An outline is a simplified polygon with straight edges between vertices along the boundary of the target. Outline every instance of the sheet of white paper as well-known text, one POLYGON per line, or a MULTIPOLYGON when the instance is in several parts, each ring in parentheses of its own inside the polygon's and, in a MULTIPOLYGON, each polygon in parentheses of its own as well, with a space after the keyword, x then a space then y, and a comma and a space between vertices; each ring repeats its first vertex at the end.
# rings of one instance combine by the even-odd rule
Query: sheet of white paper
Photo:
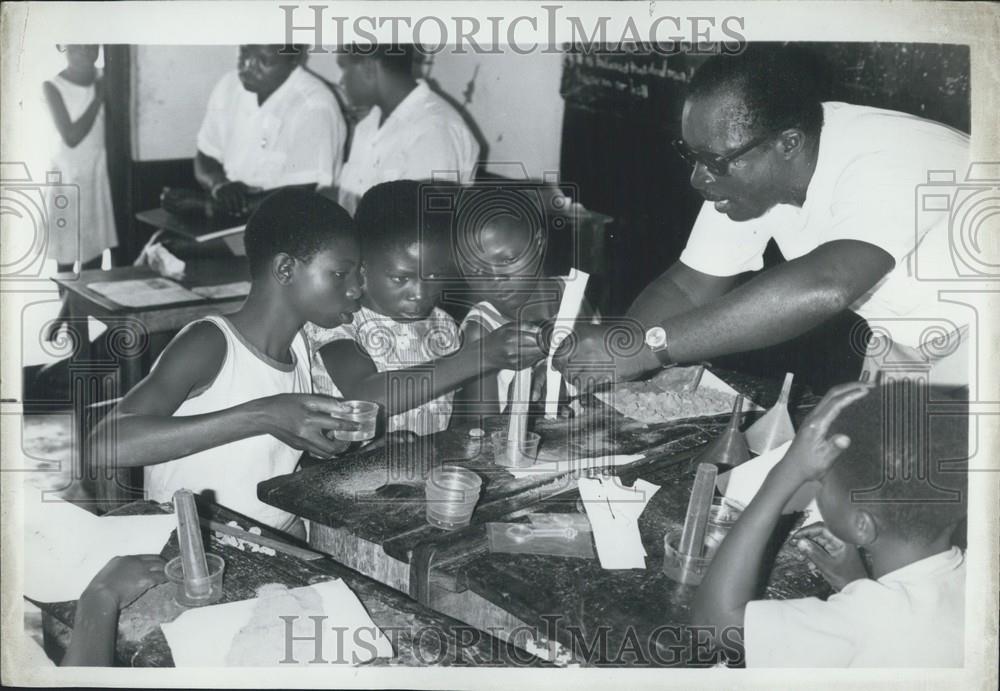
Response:
MULTIPOLYGON (((281 620, 275 628, 262 628, 261 635, 277 635, 278 641, 260 641, 262 649, 278 651, 273 660, 258 659, 254 666, 278 666, 285 657, 286 626, 292 626, 293 635, 305 639, 293 641, 290 659, 300 664, 361 664, 377 657, 391 658, 394 654, 391 644, 372 620, 357 597, 343 581, 338 579, 287 591, 292 594, 312 588, 322 601, 323 615, 312 613, 304 615, 292 610, 287 615, 297 619, 281 620), (316 641, 312 638, 317 631, 317 621, 322 662, 316 662, 316 641), (324 615, 326 619, 313 619, 324 615)), ((261 598, 246 600, 187 610, 172 622, 162 624, 161 628, 170 647, 175 664, 179 667, 221 667, 226 665, 232 642, 241 629, 252 621, 261 598)), ((282 666, 294 664, 286 661, 282 666)))
POLYGON ((177 524, 173 514, 100 518, 66 501, 43 502, 38 498, 32 497, 25 500, 25 571, 24 588, 26 597, 43 602, 58 602, 78 599, 91 580, 112 557, 133 554, 159 553, 177 524))
MULTIPOLYGON (((746 506, 761 488, 769 472, 784 456, 792 442, 790 441, 717 476, 716 485, 723 495, 746 506)), ((790 513, 804 510, 811 500, 815 497, 820 483, 810 482, 801 487, 783 509, 783 513, 790 513)))
POLYGON ((141 307, 202 300, 201 296, 166 278, 150 278, 144 279, 100 282, 90 283, 87 288, 106 297, 119 305, 127 307, 141 307))
MULTIPOLYGON (((566 284, 557 314, 549 352, 547 360, 546 377, 546 398, 544 410, 545 418, 556 418, 558 414, 558 400, 562 377, 553 367, 553 357, 559 346, 568 334, 572 332, 572 323, 578 316, 590 274, 574 268, 566 279, 566 284)), ((566 385, 570 396, 574 395, 575 390, 570 391, 570 385, 566 385)))
POLYGON ((637 521, 649 500, 660 487, 642 480, 637 481, 633 487, 629 488, 619 485, 615 478, 580 478, 577 483, 593 532, 595 543, 602 569, 615 569, 645 568, 646 552, 642 543, 637 521))
POLYGON ((236 282, 209 286, 201 286, 193 287, 192 291, 207 299, 222 299, 234 297, 240 297, 248 295, 251 287, 249 281, 240 281, 236 282))
POLYGON ((629 464, 644 457, 643 454, 622 454, 606 456, 567 460, 567 459, 547 461, 543 459, 530 466, 521 468, 508 468, 507 470, 513 474, 516 479, 543 474, 556 474, 596 467, 615 467, 629 464))

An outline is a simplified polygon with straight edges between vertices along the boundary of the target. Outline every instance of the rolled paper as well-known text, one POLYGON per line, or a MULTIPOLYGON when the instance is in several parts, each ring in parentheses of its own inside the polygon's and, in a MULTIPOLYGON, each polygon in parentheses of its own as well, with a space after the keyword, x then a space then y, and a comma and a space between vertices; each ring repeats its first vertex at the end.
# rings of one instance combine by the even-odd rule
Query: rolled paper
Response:
MULTIPOLYGON (((553 367, 553 357, 562 341, 572 332, 572 324, 576 319, 580 311, 589 277, 588 273, 572 268, 566 282, 556 319, 547 360, 546 381, 546 396, 544 414, 546 418, 553 419, 558 416, 558 408, 559 392, 562 382, 562 376, 553 367)), ((570 396, 575 392, 569 391, 570 396)))
POLYGON ((186 489, 178 489, 172 497, 178 524, 178 542, 185 583, 185 589, 189 597, 196 598, 210 596, 211 587, 199 520, 193 493, 186 489))
POLYGON ((520 467, 521 453, 528 431, 528 413, 531 395, 532 369, 527 368, 517 372, 515 375, 510 404, 510 416, 508 432, 508 452, 513 465, 520 467))
POLYGON ((691 556, 701 556, 704 545, 707 526, 715 490, 716 480, 718 470, 716 466, 709 463, 703 463, 698 466, 678 547, 681 553, 691 556))

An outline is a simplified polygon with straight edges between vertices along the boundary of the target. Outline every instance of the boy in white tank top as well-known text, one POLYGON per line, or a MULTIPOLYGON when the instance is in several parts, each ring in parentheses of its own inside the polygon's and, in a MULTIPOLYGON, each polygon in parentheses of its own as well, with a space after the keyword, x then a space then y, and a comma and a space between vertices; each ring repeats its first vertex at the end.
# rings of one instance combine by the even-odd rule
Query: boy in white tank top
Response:
POLYGON ((281 530, 298 523, 295 516, 260 502, 255 494, 258 482, 294 471, 302 451, 325 458, 343 449, 325 432, 356 429, 356 423, 337 418, 348 409, 332 397, 312 394, 307 347, 300 332, 307 320, 330 328, 349 321, 360 297, 359 248, 351 218, 338 204, 313 192, 286 188, 269 196, 246 224, 245 241, 252 279, 251 293, 238 311, 228 317, 212 316, 192 323, 182 330, 162 353, 149 375, 127 395, 92 434, 105 433, 113 439, 113 455, 100 461, 126 467, 144 466, 146 498, 168 502, 179 487, 209 495, 218 503, 281 530))

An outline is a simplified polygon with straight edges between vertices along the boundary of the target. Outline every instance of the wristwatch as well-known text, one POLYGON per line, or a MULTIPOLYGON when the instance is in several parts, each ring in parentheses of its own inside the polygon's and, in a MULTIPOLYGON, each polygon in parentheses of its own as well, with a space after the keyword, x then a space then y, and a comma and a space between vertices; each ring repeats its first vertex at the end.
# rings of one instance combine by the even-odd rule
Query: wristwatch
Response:
POLYGON ((646 330, 645 335, 645 343, 660 362, 661 366, 668 367, 675 364, 671 358, 667 349, 667 339, 665 329, 661 326, 654 326, 646 330))

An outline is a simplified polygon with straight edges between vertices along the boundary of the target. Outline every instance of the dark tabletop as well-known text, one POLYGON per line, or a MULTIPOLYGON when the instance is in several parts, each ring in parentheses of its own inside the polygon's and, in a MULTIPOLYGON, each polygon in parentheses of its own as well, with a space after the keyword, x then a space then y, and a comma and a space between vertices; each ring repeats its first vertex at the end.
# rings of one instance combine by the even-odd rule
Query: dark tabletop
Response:
MULTIPOLYGON (((280 583, 289 587, 298 587, 338 578, 348 585, 392 644, 396 654, 392 660, 375 660, 372 665, 510 665, 514 659, 518 665, 541 665, 545 663, 486 634, 431 610, 411 599, 328 558, 307 561, 279 552, 273 556, 241 550, 222 543, 212 534, 206 549, 223 557, 226 562, 223 603, 256 597, 256 588, 267 583, 280 583)), ((159 624, 173 619, 183 610, 172 601, 172 585, 166 584, 149 590, 120 614, 117 656, 121 664, 133 666, 162 667, 174 665, 171 652, 159 624)), ((217 505, 200 504, 199 511, 202 516, 223 522, 235 520, 245 529, 255 525, 262 528, 263 535, 281 537, 276 531, 217 505)), ((36 603, 46 615, 69 627, 73 625, 76 602, 36 603)), ((116 511, 117 516, 167 512, 170 508, 150 502, 136 502, 116 511)), ((178 555, 176 530, 160 553, 167 560, 178 555)))
MULTIPOLYGON (((301 472, 260 483, 260 499, 382 546, 388 555, 424 570, 423 582, 458 593, 470 590, 569 649, 584 664, 708 665, 708 649, 691 644, 688 609, 693 588, 675 583, 661 572, 664 533, 683 522, 693 477, 694 462, 705 443, 720 434, 728 415, 650 426, 628 420, 591 399, 590 413, 572 421, 535 421, 534 429, 542 436, 542 447, 576 457, 645 452, 649 457, 612 471, 628 486, 640 477, 661 486, 639 518, 640 531, 648 556, 646 569, 604 570, 597 559, 488 552, 486 524, 493 521, 521 521, 527 512, 578 513, 576 482, 580 472, 516 479, 505 469, 492 464, 488 433, 505 425, 502 418, 487 419, 484 438, 470 439, 467 429, 450 430, 411 444, 392 446, 315 465, 301 472), (444 464, 457 464, 477 472, 484 480, 484 491, 469 528, 448 532, 426 524, 422 483, 404 484, 422 478, 428 468, 444 464), (379 497, 370 490, 387 483, 397 484, 393 496, 379 497)), ((829 594, 828 586, 793 549, 781 547, 801 514, 784 518, 769 553, 770 579, 761 597, 794 597, 829 594)), ((774 404, 781 384, 717 371, 726 382, 764 408, 774 404)), ((807 391, 793 386, 790 406, 797 424, 818 399, 807 391)), ((760 413, 747 414, 746 425, 760 413)))

